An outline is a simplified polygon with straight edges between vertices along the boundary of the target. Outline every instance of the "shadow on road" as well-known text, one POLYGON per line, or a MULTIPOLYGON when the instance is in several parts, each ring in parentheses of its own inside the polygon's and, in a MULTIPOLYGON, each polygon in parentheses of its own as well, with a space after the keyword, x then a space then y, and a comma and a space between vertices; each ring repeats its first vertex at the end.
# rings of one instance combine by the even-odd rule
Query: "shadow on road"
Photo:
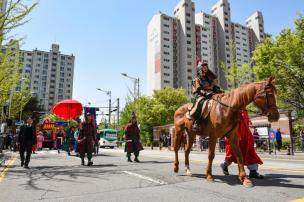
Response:
MULTIPOLYGON (((274 187, 294 188, 299 189, 304 189, 304 185, 296 184, 290 184, 293 180, 298 179, 303 179, 300 181, 303 181, 304 177, 304 175, 283 174, 267 174, 264 179, 260 180, 254 179, 252 181, 255 186, 274 187)), ((236 185, 241 185, 237 175, 224 176, 222 175, 214 175, 215 181, 215 183, 225 183, 229 185, 235 186, 236 185)), ((194 178, 202 178, 202 179, 206 178, 206 175, 202 174, 192 174, 193 179, 194 178)), ((178 175, 181 176, 187 176, 185 175, 178 175)))
POLYGON ((9 173, 11 179, 15 179, 27 177, 27 182, 23 184, 19 184, 29 190, 33 189, 36 190, 41 190, 50 192, 55 190, 45 189, 38 185, 44 181, 60 182, 75 183, 77 184, 86 183, 92 179, 98 179, 102 181, 109 181, 109 175, 111 174, 122 173, 118 170, 110 169, 107 168, 115 168, 118 166, 114 164, 100 164, 98 165, 94 165, 90 167, 78 165, 79 166, 69 166, 65 165, 59 166, 34 166, 27 170, 18 166, 11 166, 16 169, 11 169, 9 173))

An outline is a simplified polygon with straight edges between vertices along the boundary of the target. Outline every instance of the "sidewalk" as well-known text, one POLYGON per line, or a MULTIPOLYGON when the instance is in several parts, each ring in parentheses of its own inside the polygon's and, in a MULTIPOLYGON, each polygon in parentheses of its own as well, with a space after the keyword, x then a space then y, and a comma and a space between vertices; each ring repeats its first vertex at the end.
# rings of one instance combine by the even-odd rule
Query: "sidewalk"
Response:
MULTIPOLYGON (((276 151, 276 155, 273 151, 271 155, 267 152, 259 152, 258 150, 257 154, 263 159, 270 159, 268 160, 275 159, 280 159, 285 160, 283 159, 292 160, 303 160, 304 162, 304 152, 295 152, 294 155, 287 155, 287 151, 282 151, 280 152, 276 151)), ((196 148, 193 148, 191 152, 191 153, 196 154, 208 154, 208 150, 200 151, 196 148)), ((162 150, 159 149, 159 147, 154 147, 153 151, 165 151, 169 151, 167 147, 163 147, 162 150)), ((225 152, 220 152, 219 153, 218 148, 215 152, 216 155, 225 155, 225 152)), ((145 150, 152 150, 151 147, 144 147, 145 150)), ((181 149, 180 152, 182 151, 181 149)))

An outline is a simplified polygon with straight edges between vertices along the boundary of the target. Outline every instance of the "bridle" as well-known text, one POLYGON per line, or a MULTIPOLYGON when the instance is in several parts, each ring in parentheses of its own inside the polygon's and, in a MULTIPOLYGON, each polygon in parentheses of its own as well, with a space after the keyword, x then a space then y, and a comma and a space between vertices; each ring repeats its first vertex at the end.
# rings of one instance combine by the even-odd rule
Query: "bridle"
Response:
POLYGON ((268 85, 265 85, 263 90, 255 95, 253 103, 257 106, 258 106, 256 102, 256 100, 262 97, 266 101, 265 105, 261 107, 262 112, 261 113, 260 115, 268 116, 270 112, 268 112, 272 109, 277 110, 277 106, 275 105, 270 104, 269 100, 269 96, 270 94, 269 90, 271 90, 271 88, 270 84, 266 84, 268 85))

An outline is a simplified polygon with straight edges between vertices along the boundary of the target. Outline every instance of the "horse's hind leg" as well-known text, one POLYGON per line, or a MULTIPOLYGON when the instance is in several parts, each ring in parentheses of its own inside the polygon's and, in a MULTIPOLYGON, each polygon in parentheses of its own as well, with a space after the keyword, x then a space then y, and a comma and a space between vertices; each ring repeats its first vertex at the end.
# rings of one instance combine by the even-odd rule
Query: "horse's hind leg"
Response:
MULTIPOLYGON (((212 175, 212 165, 215 154, 216 138, 210 138, 209 140, 208 147, 209 147, 208 152, 208 163, 206 171, 207 181, 212 182, 214 181, 214 179, 212 175)), ((211 135, 209 136, 211 137, 211 135)))
POLYGON ((236 134, 232 134, 229 139, 231 146, 232 149, 236 156, 237 164, 238 164, 239 176, 240 181, 242 182, 245 187, 252 187, 253 185, 251 181, 246 175, 246 173, 244 167, 244 163, 243 158, 239 145, 239 140, 237 135, 236 134))
POLYGON ((191 149, 193 145, 195 135, 188 133, 187 138, 187 144, 185 145, 185 149, 184 154, 185 152, 185 163, 186 171, 186 175, 191 176, 192 174, 190 170, 189 161, 189 155, 191 151, 191 149))
POLYGON ((178 173, 177 172, 179 171, 179 167, 178 152, 180 148, 181 145, 182 135, 183 130, 179 129, 181 128, 176 127, 174 132, 173 135, 174 140, 173 143, 174 151, 175 155, 174 168, 174 172, 178 173))

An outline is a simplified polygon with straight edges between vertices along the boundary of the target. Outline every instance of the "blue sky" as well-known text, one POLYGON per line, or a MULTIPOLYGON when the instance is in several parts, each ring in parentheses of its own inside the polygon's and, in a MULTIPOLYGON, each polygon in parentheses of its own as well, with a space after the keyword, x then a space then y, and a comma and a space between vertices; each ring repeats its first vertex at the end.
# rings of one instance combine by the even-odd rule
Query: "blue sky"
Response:
MULTIPOLYGON (((96 90, 96 88, 101 88, 105 90, 111 90, 114 99, 118 97, 124 102, 128 92, 127 85, 132 89, 133 83, 129 80, 121 76, 120 73, 125 72, 132 76, 141 78, 141 90, 142 94, 146 94, 146 32, 148 23, 153 15, 159 11, 173 16, 173 9, 179 0, 61 0, 40 0, 39 4, 36 8, 30 15, 31 21, 22 27, 16 30, 17 37, 25 37, 24 42, 23 49, 31 50, 37 48, 41 50, 49 50, 52 43, 58 43, 63 54, 75 54, 74 90, 73 98, 78 100, 85 104, 90 101, 94 106, 107 106, 107 95, 96 90)), ((263 13, 265 25, 265 31, 275 36, 285 27, 293 27, 293 21, 296 17, 298 13, 304 13, 304 0, 230 0, 231 12, 232 21, 244 24, 247 17, 257 10, 263 13)), ((218 0, 194 0, 196 7, 196 12, 202 11, 210 13, 211 8, 218 0)))

